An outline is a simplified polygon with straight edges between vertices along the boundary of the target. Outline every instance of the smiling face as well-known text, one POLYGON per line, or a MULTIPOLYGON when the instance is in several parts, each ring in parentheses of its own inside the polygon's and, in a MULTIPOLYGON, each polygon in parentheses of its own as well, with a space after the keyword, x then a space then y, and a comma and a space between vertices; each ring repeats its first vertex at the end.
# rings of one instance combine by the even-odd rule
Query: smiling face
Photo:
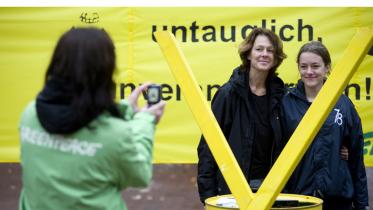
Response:
POLYGON ((310 89, 320 90, 323 85, 325 79, 330 69, 330 67, 326 65, 325 64, 322 58, 322 57, 317 54, 310 52, 303 52, 299 57, 299 61, 298 66, 300 75, 305 87, 305 88, 310 89))
POLYGON ((274 48, 272 44, 268 38, 264 35, 259 35, 255 40, 253 47, 251 51, 248 56, 248 60, 250 60, 250 70, 259 71, 264 71, 268 72, 274 65, 274 48))

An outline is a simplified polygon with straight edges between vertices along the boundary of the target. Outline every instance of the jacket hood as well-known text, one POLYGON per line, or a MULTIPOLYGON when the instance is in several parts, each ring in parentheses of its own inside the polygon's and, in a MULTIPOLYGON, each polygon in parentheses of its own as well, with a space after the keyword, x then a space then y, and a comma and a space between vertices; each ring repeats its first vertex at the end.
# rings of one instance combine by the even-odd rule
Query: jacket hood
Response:
POLYGON ((244 71, 242 71, 241 67, 238 67, 234 69, 228 82, 229 83, 230 83, 233 88, 241 97, 246 98, 248 87, 246 72, 244 71))
POLYGON ((38 118, 41 124, 49 133, 60 134, 66 134, 74 132, 78 130, 86 125, 92 120, 98 116, 98 113, 93 113, 86 117, 82 118, 79 110, 73 107, 72 102, 74 96, 72 94, 73 88, 67 85, 68 83, 60 79, 55 78, 51 77, 46 83, 42 91, 38 95, 36 101, 36 110, 38 118))

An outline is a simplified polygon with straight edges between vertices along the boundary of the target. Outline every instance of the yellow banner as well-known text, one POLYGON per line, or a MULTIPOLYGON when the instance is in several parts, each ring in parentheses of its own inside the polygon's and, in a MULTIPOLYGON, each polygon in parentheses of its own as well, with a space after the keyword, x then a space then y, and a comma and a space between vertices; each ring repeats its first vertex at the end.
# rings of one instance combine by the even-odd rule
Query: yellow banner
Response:
MULTIPOLYGON (((219 86, 228 80, 233 69, 241 63, 237 51, 239 43, 254 27, 266 27, 276 32, 283 41, 285 51, 288 57, 279 68, 280 77, 291 87, 299 78, 295 60, 296 54, 301 45, 310 40, 320 40, 329 48, 334 66, 338 61, 358 27, 373 26, 373 8, 253 8, 142 8, 0 8, 0 64, 1 68, 0 87, 0 111, 0 162, 19 162, 18 122, 21 113, 28 101, 33 100, 42 87, 45 72, 56 41, 63 32, 74 26, 91 26, 103 28, 111 34, 116 46, 118 70, 116 74, 118 100, 127 97, 131 89, 146 81, 152 81, 162 84, 163 100, 168 102, 166 113, 160 124, 156 134, 154 157, 155 163, 193 163, 197 161, 196 149, 201 133, 166 63, 152 34, 156 31, 167 30, 174 33, 198 81, 207 100, 210 101, 219 86)), ((366 165, 373 166, 373 111, 372 96, 373 56, 367 55, 346 89, 345 93, 352 99, 362 119, 364 134, 364 152, 366 165)))

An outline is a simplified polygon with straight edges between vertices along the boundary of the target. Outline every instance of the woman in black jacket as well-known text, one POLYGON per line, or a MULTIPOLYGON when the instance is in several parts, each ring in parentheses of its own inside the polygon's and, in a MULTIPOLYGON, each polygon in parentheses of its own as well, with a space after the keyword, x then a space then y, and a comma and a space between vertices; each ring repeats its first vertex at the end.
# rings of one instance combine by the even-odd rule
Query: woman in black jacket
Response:
MULTIPOLYGON (((357 112, 353 104, 347 96, 342 94, 315 138, 287 184, 287 190, 291 193, 316 196, 322 198, 324 202, 323 207, 324 210, 349 210, 354 209, 361 210, 368 209, 368 203, 367 180, 363 158, 363 139, 361 122, 357 112), (346 161, 340 155, 340 151, 343 146, 348 148, 349 157, 346 161)), ((302 46, 298 54, 297 59, 298 67, 301 78, 296 87, 292 88, 284 97, 282 103, 284 114, 285 139, 289 139, 295 129, 322 87, 330 70, 331 65, 331 61, 329 53, 326 47, 320 42, 310 42, 302 46)))
MULTIPOLYGON (((212 101, 212 110, 223 132, 234 155, 247 180, 251 181, 251 187, 265 178, 283 146, 282 137, 282 130, 279 118, 279 112, 281 99, 283 95, 284 85, 283 81, 275 75, 277 68, 282 62, 286 58, 281 41, 276 34, 269 30, 261 28, 255 28, 241 44, 239 48, 239 53, 242 63, 239 67, 234 70, 232 75, 228 82, 223 85, 215 95, 212 101)), ((197 180, 200 199, 204 203, 205 199, 217 195, 229 194, 230 192, 224 179, 209 149, 203 136, 202 135, 198 148, 198 175, 197 180)))

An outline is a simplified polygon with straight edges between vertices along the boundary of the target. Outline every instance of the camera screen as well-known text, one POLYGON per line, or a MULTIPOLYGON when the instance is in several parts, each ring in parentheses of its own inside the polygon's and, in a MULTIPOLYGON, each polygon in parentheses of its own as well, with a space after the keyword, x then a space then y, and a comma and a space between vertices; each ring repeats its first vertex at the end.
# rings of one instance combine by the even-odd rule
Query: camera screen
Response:
POLYGON ((155 103, 159 102, 160 98, 159 93, 160 89, 158 88, 149 88, 148 91, 148 102, 151 103, 155 103))

